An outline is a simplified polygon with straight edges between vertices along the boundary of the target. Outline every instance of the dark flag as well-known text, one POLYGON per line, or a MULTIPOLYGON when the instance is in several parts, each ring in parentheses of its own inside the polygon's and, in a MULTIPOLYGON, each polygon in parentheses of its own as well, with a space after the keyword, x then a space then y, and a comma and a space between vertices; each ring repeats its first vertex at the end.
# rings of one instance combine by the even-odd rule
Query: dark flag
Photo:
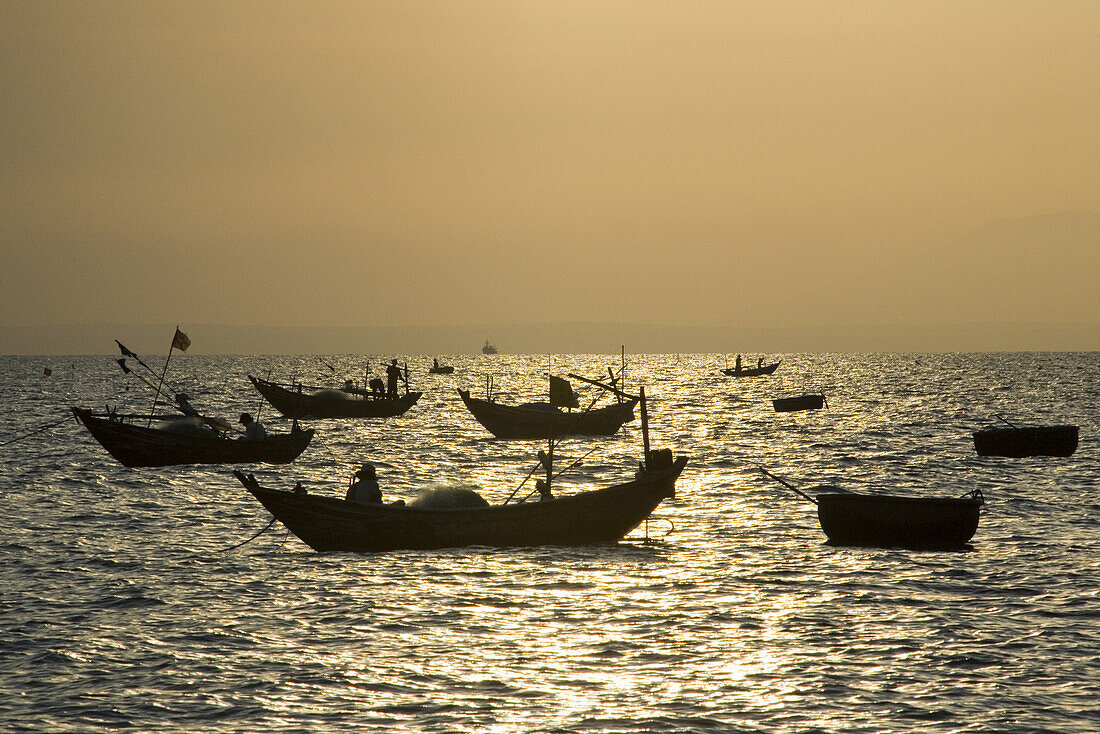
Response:
POLYGON ((181 351, 186 351, 190 345, 191 342, 187 335, 177 327, 175 333, 172 343, 172 347, 181 351))
POLYGON ((51 376, 52 372, 52 371, 49 367, 45 367, 43 373, 47 377, 51 376))
POLYGON ((116 360, 119 365, 124 373, 128 374, 133 371, 127 366, 124 358, 119 358, 121 359, 116 360))
POLYGON ((118 345, 120 349, 121 354, 125 357, 130 357, 135 359, 139 359, 137 355, 126 348, 122 343, 117 340, 115 340, 118 345))

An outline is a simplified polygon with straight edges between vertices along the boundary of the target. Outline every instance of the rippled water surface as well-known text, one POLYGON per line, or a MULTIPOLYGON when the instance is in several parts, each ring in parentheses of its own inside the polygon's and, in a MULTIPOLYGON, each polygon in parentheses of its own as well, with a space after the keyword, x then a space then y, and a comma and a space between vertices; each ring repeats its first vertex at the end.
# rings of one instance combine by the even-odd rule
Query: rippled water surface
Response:
MULTIPOLYGON (((1100 494, 1097 489, 1100 355, 1093 354, 787 355, 774 376, 739 380, 720 375, 726 355, 636 355, 628 357, 628 390, 643 382, 651 401, 652 443, 691 457, 673 499, 658 507, 653 521, 617 545, 509 550, 484 548, 356 555, 314 553, 278 525, 233 551, 271 519, 224 467, 123 468, 72 419, 0 449, 3 513, 0 519, 0 731, 68 732, 120 728, 142 731, 715 732, 1100 731, 1100 599, 1100 494), (953 496, 981 487, 988 502, 970 551, 942 553, 826 546, 813 507, 756 472, 759 464, 808 487, 826 482, 861 491, 953 496), (976 456, 969 432, 994 422, 996 413, 1021 422, 1079 424, 1081 445, 1071 458, 997 459, 976 456), (829 399, 826 411, 776 414, 770 399, 821 390, 829 399)), ((545 399, 547 356, 444 356, 455 375, 427 375, 430 357, 407 357, 421 401, 405 416, 385 420, 313 421, 319 437, 292 466, 250 466, 264 484, 342 495, 351 472, 367 459, 377 464, 385 499, 411 498, 421 486, 472 484, 490 501, 502 501, 530 470, 540 442, 494 440, 467 414, 454 388, 462 385, 481 395, 491 375, 502 403, 545 399)), ((0 358, 7 441, 63 419, 69 404, 148 411, 151 392, 105 357, 0 358)), ((213 415, 259 412, 270 432, 289 429, 249 386, 245 374, 335 381, 362 376, 367 357, 303 357, 207 357, 176 354, 168 380, 213 415)), ((641 455, 638 421, 614 437, 567 442, 562 451, 575 457, 599 446, 557 489, 561 493, 631 476, 641 455)), ((554 356, 549 369, 598 376, 619 356, 554 356)))

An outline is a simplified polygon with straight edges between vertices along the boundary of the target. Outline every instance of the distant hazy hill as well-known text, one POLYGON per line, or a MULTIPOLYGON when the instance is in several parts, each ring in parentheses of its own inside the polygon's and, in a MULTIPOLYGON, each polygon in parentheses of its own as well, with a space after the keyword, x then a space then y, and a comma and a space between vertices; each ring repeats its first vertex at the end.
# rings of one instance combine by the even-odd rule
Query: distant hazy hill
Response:
MULTIPOLYGON (((732 328, 623 324, 530 324, 396 328, 370 327, 361 328, 341 327, 299 328, 182 324, 192 341, 189 354, 411 354, 436 355, 478 353, 487 337, 503 354, 588 353, 617 354, 624 345, 628 353, 928 352, 965 351, 1091 351, 1100 349, 1100 321, 1055 324, 1048 322, 836 326, 813 328, 732 328)), ((176 325, 119 325, 99 324, 0 329, 0 354, 117 354, 116 339, 143 356, 166 354, 176 325)))

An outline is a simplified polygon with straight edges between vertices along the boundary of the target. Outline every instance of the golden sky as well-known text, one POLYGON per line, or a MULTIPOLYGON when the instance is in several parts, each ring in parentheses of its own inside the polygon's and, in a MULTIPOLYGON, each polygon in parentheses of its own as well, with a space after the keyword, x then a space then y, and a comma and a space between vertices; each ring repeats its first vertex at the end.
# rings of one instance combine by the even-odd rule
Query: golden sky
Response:
POLYGON ((427 325, 580 321, 747 326, 924 323, 992 320, 1095 321, 1100 313, 1100 2, 984 2, 500 1, 290 2, 9 2, 0 12, 0 326, 98 322, 287 325, 427 325))

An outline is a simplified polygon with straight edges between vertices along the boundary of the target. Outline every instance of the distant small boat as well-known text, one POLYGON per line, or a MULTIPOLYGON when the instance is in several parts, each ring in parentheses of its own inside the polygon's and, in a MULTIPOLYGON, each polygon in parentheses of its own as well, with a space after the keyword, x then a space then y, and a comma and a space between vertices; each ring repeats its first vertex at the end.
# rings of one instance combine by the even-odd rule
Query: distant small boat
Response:
POLYGON ((299 430, 297 424, 289 434, 270 434, 263 440, 241 440, 228 438, 224 433, 213 429, 202 418, 185 416, 159 416, 148 426, 136 425, 137 420, 151 420, 149 416, 94 413, 90 410, 72 406, 72 412, 96 439, 114 458, 127 467, 158 467, 189 464, 235 464, 254 463, 287 464, 297 458, 309 444, 314 434, 314 429, 299 430))
POLYGON ((773 407, 776 412, 785 412, 821 409, 826 403, 824 394, 806 394, 800 396, 785 398, 773 399, 773 407))
POLYGON ((482 354, 497 354, 498 352, 495 346, 493 346, 487 339, 482 349, 482 354))
POLYGON ((821 486, 814 489, 825 491, 812 496, 760 467, 760 471, 817 505, 819 522, 831 545, 848 546, 896 547, 914 549, 948 549, 965 547, 975 534, 985 499, 978 489, 959 498, 860 494, 843 491, 836 487, 821 486))
POLYGON ((438 360, 433 360, 433 365, 428 369, 429 374, 454 374, 454 367, 449 365, 440 365, 438 360))
POLYGON ((1049 456, 1068 457, 1075 453, 1078 445, 1079 433, 1077 425, 1057 425, 1051 426, 995 428, 972 432, 976 451, 979 456, 996 456, 1017 458, 1035 456, 1049 456))
POLYGON ((249 380, 261 395, 284 416, 294 418, 351 418, 400 416, 408 410, 421 398, 422 392, 409 391, 397 397, 390 397, 385 394, 378 395, 362 390, 351 392, 337 388, 328 388, 295 384, 281 384, 248 375, 249 380))
POLYGON ((721 372, 725 375, 733 377, 751 377, 767 375, 774 373, 783 360, 781 360, 771 364, 758 367, 744 368, 738 370, 735 368, 722 369, 721 372))

